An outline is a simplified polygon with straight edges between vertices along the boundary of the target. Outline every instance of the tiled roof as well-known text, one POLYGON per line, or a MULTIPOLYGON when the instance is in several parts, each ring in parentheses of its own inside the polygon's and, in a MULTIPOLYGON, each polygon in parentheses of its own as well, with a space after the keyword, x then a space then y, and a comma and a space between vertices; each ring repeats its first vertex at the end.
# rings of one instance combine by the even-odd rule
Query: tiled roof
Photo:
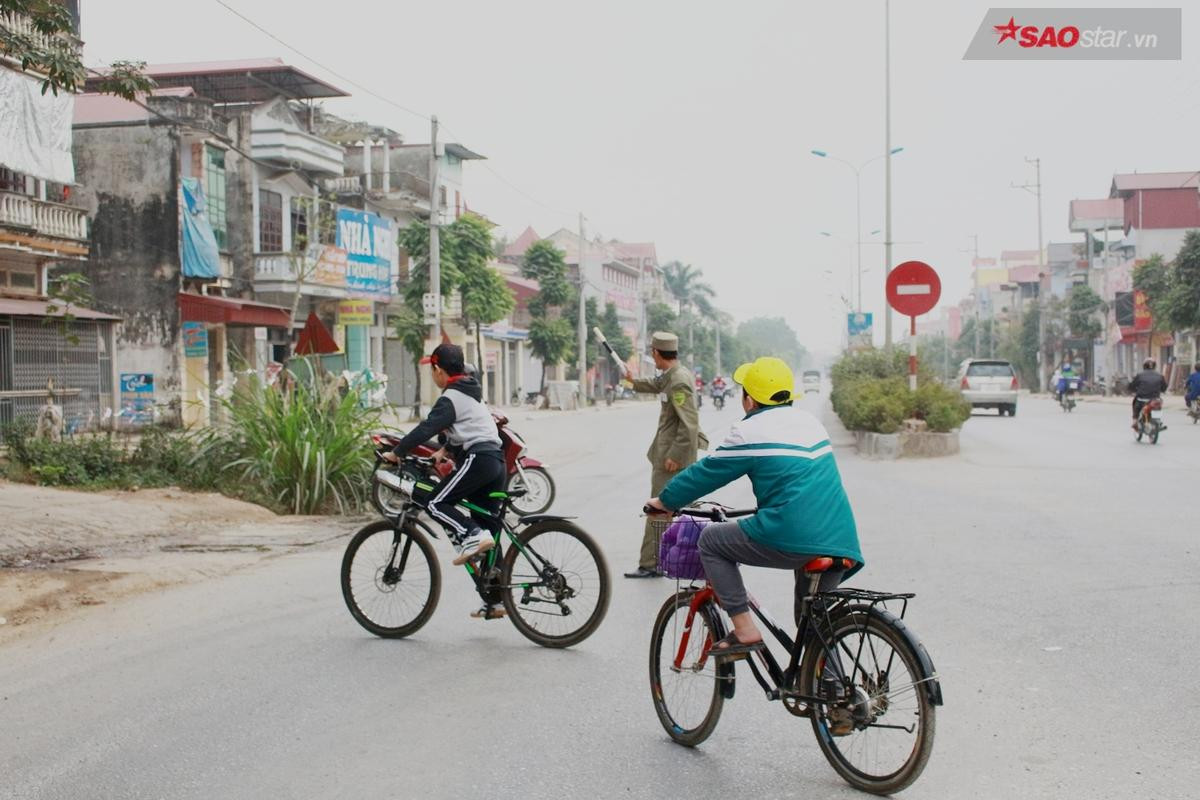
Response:
POLYGON ((517 257, 522 256, 528 248, 541 239, 529 225, 516 239, 505 248, 503 256, 517 257))
POLYGON ((1162 172, 1158 173, 1140 173, 1114 174, 1110 194, 1115 195, 1121 192, 1141 190, 1182 188, 1195 188, 1200 186, 1200 172, 1162 172))

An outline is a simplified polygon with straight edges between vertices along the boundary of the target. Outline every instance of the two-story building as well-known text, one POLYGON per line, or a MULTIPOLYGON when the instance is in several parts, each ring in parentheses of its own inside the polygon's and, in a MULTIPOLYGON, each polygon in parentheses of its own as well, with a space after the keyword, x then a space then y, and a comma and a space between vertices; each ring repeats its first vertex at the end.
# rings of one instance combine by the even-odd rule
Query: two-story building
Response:
MULTIPOLYGON (((20 63, 0 57, 0 423, 33 418, 48 399, 62 407, 68 430, 94 426, 117 409, 118 397, 113 357, 116 316, 86 308, 66 307, 49 300, 54 277, 80 269, 89 253, 89 226, 86 213, 79 205, 78 185, 72 155, 72 115, 76 99, 69 92, 43 92, 41 73, 23 71, 20 63)), ((20 14, 0 15, 4 33, 34 38, 44 37, 20 14)), ((68 43, 78 49, 78 28, 68 43)))

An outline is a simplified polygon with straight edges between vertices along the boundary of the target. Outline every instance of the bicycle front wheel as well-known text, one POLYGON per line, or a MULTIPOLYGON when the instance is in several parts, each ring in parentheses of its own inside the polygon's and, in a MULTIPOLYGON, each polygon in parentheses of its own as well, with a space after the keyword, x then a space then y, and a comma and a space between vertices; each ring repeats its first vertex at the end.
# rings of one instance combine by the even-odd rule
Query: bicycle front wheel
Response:
POLYGON ((719 671, 716 659, 709 656, 711 645, 721 637, 719 619, 711 605, 702 606, 693 615, 691 608, 692 592, 680 592, 667 599, 658 614, 652 632, 650 650, 650 690, 655 710, 664 729, 674 741, 689 747, 698 745, 709 737, 717 725, 723 706, 724 696, 721 690, 721 680, 733 680, 732 668, 719 671))
POLYGON ((607 565, 599 546, 584 530, 566 520, 546 520, 526 527, 506 550, 501 575, 501 597, 509 618, 520 633, 541 646, 559 648, 571 646, 584 640, 596 630, 606 614, 610 598, 610 583, 607 565))
POLYGON ((935 707, 931 701, 920 660, 907 639, 897 628, 901 621, 885 612, 855 608, 833 620, 831 632, 827 637, 828 653, 815 637, 808 641, 798 677, 802 693, 817 697, 830 697, 833 690, 841 696, 835 701, 813 705, 810 719, 820 747, 833 768, 851 785, 863 791, 883 795, 901 791, 919 778, 931 753, 935 728, 935 707))
POLYGON ((405 637, 417 631, 430 619, 438 603, 441 578, 439 566, 429 538, 420 529, 422 524, 410 519, 403 530, 395 528, 390 520, 380 520, 365 527, 355 534, 348 545, 341 565, 341 584, 344 599, 353 618, 372 634, 387 638, 405 637))

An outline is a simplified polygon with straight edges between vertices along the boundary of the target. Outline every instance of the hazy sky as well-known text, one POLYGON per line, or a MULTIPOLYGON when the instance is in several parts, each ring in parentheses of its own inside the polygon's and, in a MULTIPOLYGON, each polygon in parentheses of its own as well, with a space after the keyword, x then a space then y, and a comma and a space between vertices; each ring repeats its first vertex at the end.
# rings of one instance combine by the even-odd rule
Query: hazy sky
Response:
MULTIPOLYGON (((821 237, 823 230, 854 240, 854 173, 844 165, 810 155, 814 147, 858 164, 884 152, 883 0, 720 4, 653 0, 400 2, 280 0, 226 0, 285 42, 400 105, 439 116, 449 135, 490 158, 488 167, 468 163, 465 194, 469 203, 514 236, 530 223, 544 236, 586 214, 589 231, 630 241, 654 240, 661 260, 676 258, 702 268, 722 307, 740 319, 761 314, 786 317, 810 349, 829 350, 839 341, 845 310, 840 301, 854 272, 854 246, 821 237)), ((895 262, 919 257, 942 273, 944 302, 954 303, 969 290, 970 234, 978 233, 981 256, 1037 247, 1035 198, 1009 185, 1034 178, 1023 157, 1041 157, 1045 241, 1078 240, 1066 229, 1070 199, 1106 196, 1113 172, 1200 170, 1200 76, 1193 50, 1200 13, 1184 8, 1183 62, 966 62, 961 59, 989 5, 968 0, 892 2, 892 142, 906 149, 893 159, 893 230, 895 262)), ((331 112, 389 125, 412 142, 428 140, 428 123, 364 94, 240 20, 212 0, 83 0, 83 35, 89 64, 121 58, 159 63, 278 56, 357 95, 327 103, 331 112)), ((862 172, 863 234, 883 226, 884 169, 880 159, 862 172)), ((864 244, 864 309, 882 312, 883 247, 864 244)), ((1080 6, 1131 6, 1128 1, 1080 6)))

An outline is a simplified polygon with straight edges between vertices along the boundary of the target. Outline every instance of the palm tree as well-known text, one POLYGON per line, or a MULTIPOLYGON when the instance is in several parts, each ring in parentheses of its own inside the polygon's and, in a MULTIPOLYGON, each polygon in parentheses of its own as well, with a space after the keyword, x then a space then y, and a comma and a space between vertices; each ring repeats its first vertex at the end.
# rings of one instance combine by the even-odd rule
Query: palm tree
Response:
POLYGON ((687 311, 688 329, 688 365, 694 365, 694 310, 707 316, 713 314, 712 300, 715 296, 715 291, 710 285, 702 281, 702 270, 676 261, 670 261, 664 267, 664 280, 667 289, 680 305, 681 311, 687 311))

